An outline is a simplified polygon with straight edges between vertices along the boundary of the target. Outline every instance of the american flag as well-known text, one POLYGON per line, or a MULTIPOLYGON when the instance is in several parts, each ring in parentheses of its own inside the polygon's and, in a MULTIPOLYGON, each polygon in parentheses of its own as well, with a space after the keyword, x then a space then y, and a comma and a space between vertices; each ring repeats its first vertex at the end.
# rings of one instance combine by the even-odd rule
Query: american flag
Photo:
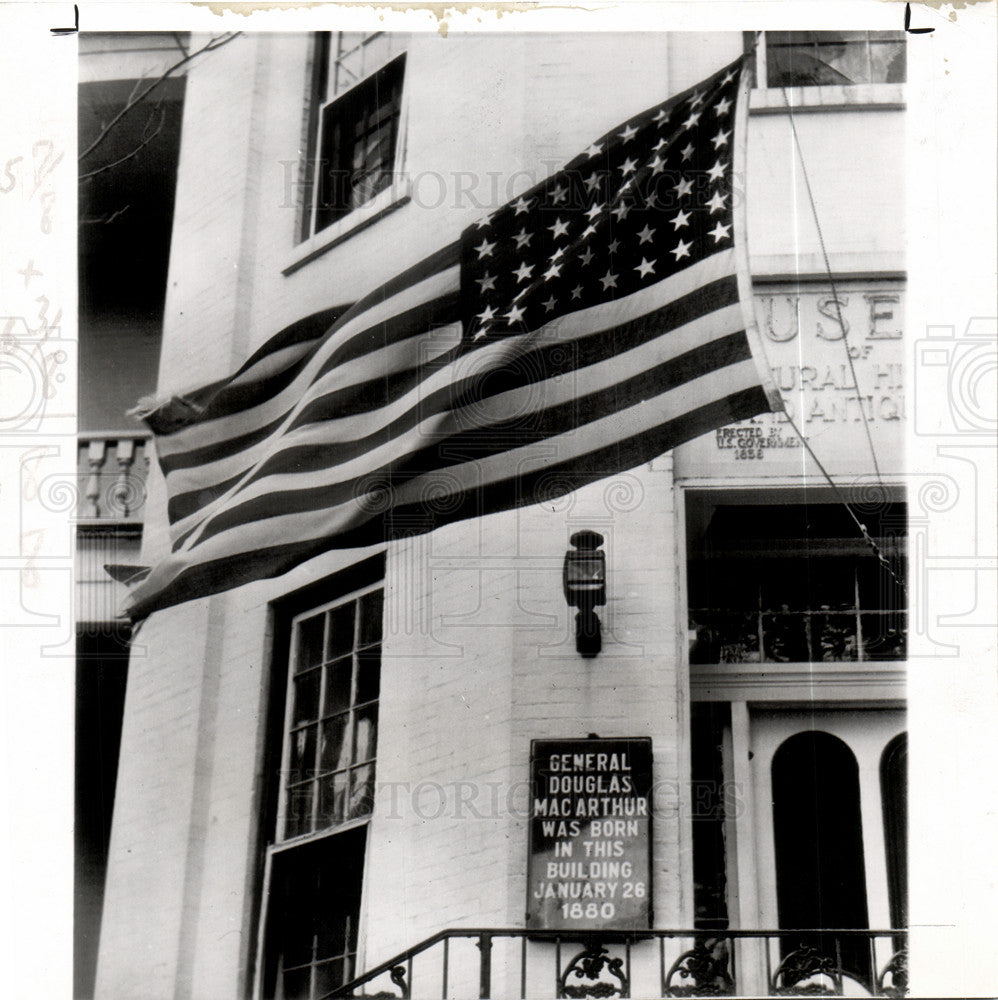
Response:
POLYGON ((542 501, 634 466, 715 427, 779 406, 755 342, 736 158, 744 145, 746 85, 740 60, 691 89, 628 120, 598 139, 560 171, 468 228, 461 238, 357 302, 325 329, 332 312, 284 331, 265 344, 233 377, 165 402, 146 412, 167 486, 172 552, 132 589, 126 613, 137 620, 157 609, 281 573, 324 551, 367 545, 426 531, 445 523, 542 501))

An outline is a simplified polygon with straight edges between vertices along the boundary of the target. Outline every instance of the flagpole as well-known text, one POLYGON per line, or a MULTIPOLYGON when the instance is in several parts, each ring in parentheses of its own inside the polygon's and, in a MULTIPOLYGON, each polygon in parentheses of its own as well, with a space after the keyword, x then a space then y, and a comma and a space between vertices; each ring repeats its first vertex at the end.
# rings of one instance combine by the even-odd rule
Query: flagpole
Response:
POLYGON ((734 233, 734 250, 736 278, 746 334, 762 387, 772 412, 785 412, 785 404, 772 376, 756 319, 747 236, 747 141, 749 102, 755 64, 754 53, 744 57, 736 103, 734 145, 732 172, 732 217, 734 233), (735 184, 741 182, 741 191, 735 190, 735 184))

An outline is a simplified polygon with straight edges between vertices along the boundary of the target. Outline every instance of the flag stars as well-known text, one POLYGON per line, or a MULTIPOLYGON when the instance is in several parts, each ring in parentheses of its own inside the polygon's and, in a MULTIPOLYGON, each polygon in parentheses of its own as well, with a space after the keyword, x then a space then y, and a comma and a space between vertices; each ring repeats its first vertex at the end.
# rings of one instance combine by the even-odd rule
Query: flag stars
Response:
POLYGON ((556 249, 549 259, 550 262, 553 263, 558 260, 564 255, 565 251, 565 247, 557 247, 556 249))
POLYGON ((690 102, 690 106, 693 110, 700 104, 702 103, 705 98, 705 95, 699 92, 695 92, 692 96, 690 102))
POLYGON ((698 111, 692 111, 687 119, 683 124, 683 129, 689 129, 697 125, 702 112, 698 111))
POLYGON ((552 203, 556 205, 561 203, 564 200, 568 189, 559 184, 555 188, 551 193, 551 197, 552 203))
POLYGON ((619 248, 620 244, 620 240, 613 240, 608 246, 608 250, 611 255, 616 253, 619 248))
POLYGON ((715 244, 719 243, 723 239, 730 238, 730 225, 723 225, 719 220, 714 229, 709 231, 709 235, 713 236, 715 244))
POLYGON ((665 161, 660 156, 656 155, 650 163, 652 176, 654 176, 663 171, 665 166, 665 161))
POLYGON ((660 124, 666 120, 670 116, 664 107, 660 108, 653 118, 653 121, 658 124, 660 124))
POLYGON ((732 82, 735 78, 737 70, 730 70, 725 76, 721 82, 722 86, 726 85, 732 82))
POLYGON ((525 200, 521 195, 513 205, 514 211, 514 217, 524 213, 528 212, 533 199, 525 200))
POLYGON ((719 191, 715 191, 712 197, 706 202, 706 206, 710 208, 710 213, 711 215, 724 210, 726 196, 719 191))
POLYGON ((631 141, 637 133, 638 129, 629 124, 630 125, 625 126, 624 130, 619 133, 619 136, 624 143, 631 141))
POLYGON ((554 239, 567 235, 568 231, 568 223, 559 218, 558 218, 552 226, 547 227, 552 233, 554 239))
POLYGON ((674 249, 670 251, 674 256, 677 263, 680 259, 691 256, 689 252, 692 245, 692 243, 688 243, 681 240, 674 249))
POLYGON ((683 162, 690 160, 695 150, 693 143, 688 143, 686 147, 681 151, 682 157, 683 162))
POLYGON ((562 263, 552 263, 548 269, 543 275, 543 277, 546 281, 558 276, 559 276, 562 265, 562 263))
POLYGON ((605 209, 605 205, 601 204, 594 204, 584 213, 591 221, 605 209))
POLYGON ((588 266, 594 258, 594 254, 591 247, 588 246, 584 254, 580 255, 579 259, 584 266, 588 266))
POLYGON ((494 318, 498 311, 498 310, 490 305, 487 305, 484 311, 476 315, 476 318, 482 321, 483 325, 488 323, 494 318))
POLYGON ((639 271, 640 277, 644 278, 648 276, 648 274, 653 274, 656 261, 649 261, 643 257, 640 264, 635 267, 634 270, 639 271))
POLYGON ((731 133, 730 130, 720 130, 711 140, 714 146, 715 151, 719 149, 722 145, 727 145, 729 137, 731 133))
POLYGON ((517 283, 527 280, 530 276, 533 270, 533 265, 529 265, 525 262, 523 262, 518 269, 514 269, 513 273, 517 275, 517 283))
POLYGON ((690 195, 692 190, 692 180, 683 178, 679 182, 679 183, 672 188, 676 193, 679 198, 690 195))
POLYGON ((516 249, 519 250, 526 246, 528 246, 533 235, 533 233, 528 233, 524 226, 517 234, 513 235, 516 242, 516 249))
POLYGON ((722 117, 727 115, 732 104, 732 100, 725 98, 714 105, 715 117, 722 117))
POLYGON ((496 242, 490 242, 485 238, 483 237, 482 243, 474 248, 478 253, 478 258, 479 260, 492 255, 492 252, 496 245, 496 242))
POLYGON ((616 288, 618 275, 613 273, 608 270, 607 274, 603 278, 599 279, 603 286, 603 290, 606 291, 610 288, 616 288))
POLYGON ((722 161, 718 160, 707 172, 711 181, 716 181, 721 179, 724 175, 725 165, 722 161))
POLYGON ((584 152, 585 156, 590 159, 599 155, 602 151, 602 146, 598 143, 593 143, 584 152))
POLYGON ((621 202, 612 209, 611 213, 619 219, 617 220, 624 220, 632 207, 631 205, 623 202, 621 202))
POLYGON ((581 285, 577 285, 571 292, 571 296, 572 300, 577 300, 581 299, 583 289, 581 285))
POLYGON ((556 298, 552 295, 546 300, 542 303, 545 309, 545 312, 550 312, 554 310, 556 306, 557 302, 556 298))
POLYGON ((588 193, 592 193, 600 184, 600 173, 594 172, 584 179, 584 184, 588 193))
POLYGON ((480 279, 476 279, 476 283, 479 284, 481 293, 491 290, 495 291, 495 283, 497 279, 488 272, 480 279))
POLYGON ((507 321, 509 325, 516 323, 522 322, 526 309, 522 307, 514 305, 504 317, 507 321))
POLYGON ((476 228, 480 229, 488 227, 491 223, 491 218, 487 216, 478 219, 475 224, 476 228))
POLYGON ((487 328, 483 327, 477 330, 472 336, 472 340, 475 341, 481 340, 487 336, 488 332, 487 328))
POLYGON ((668 145, 668 140, 664 137, 660 137, 656 143, 652 148, 653 152, 658 153, 664 148, 668 145))
POLYGON ((687 226, 690 218, 690 213, 682 210, 680 210, 678 214, 670 220, 670 221, 674 227, 674 231, 678 231, 679 229, 687 226))
POLYGON ((637 166, 637 161, 632 160, 629 156, 619 168, 625 177, 630 173, 634 172, 637 166))
POLYGON ((652 229, 646 224, 642 231, 637 234, 639 238, 639 245, 641 245, 652 240, 656 230, 652 229))

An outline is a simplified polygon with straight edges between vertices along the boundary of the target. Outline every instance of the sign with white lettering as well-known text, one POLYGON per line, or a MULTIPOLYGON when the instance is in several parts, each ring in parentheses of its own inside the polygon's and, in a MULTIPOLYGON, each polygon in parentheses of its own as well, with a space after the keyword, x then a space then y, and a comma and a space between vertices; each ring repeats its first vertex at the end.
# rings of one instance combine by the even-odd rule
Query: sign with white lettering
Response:
POLYGON ((527 927, 535 929, 598 930, 645 929, 651 927, 651 818, 652 746, 650 737, 617 739, 533 740, 531 747, 531 812, 529 836, 527 927))

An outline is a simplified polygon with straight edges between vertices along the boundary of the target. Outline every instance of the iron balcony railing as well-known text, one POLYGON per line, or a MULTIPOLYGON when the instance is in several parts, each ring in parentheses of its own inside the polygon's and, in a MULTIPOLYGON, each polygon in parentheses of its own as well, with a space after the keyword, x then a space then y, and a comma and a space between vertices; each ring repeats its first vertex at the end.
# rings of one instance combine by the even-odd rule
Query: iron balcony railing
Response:
POLYGON ((401 1000, 471 1000, 566 998, 570 1000, 641 997, 646 998, 729 996, 903 996, 907 991, 906 931, 899 930, 660 930, 579 934, 518 929, 455 928, 442 931, 350 980, 321 998, 395 997, 401 1000))

